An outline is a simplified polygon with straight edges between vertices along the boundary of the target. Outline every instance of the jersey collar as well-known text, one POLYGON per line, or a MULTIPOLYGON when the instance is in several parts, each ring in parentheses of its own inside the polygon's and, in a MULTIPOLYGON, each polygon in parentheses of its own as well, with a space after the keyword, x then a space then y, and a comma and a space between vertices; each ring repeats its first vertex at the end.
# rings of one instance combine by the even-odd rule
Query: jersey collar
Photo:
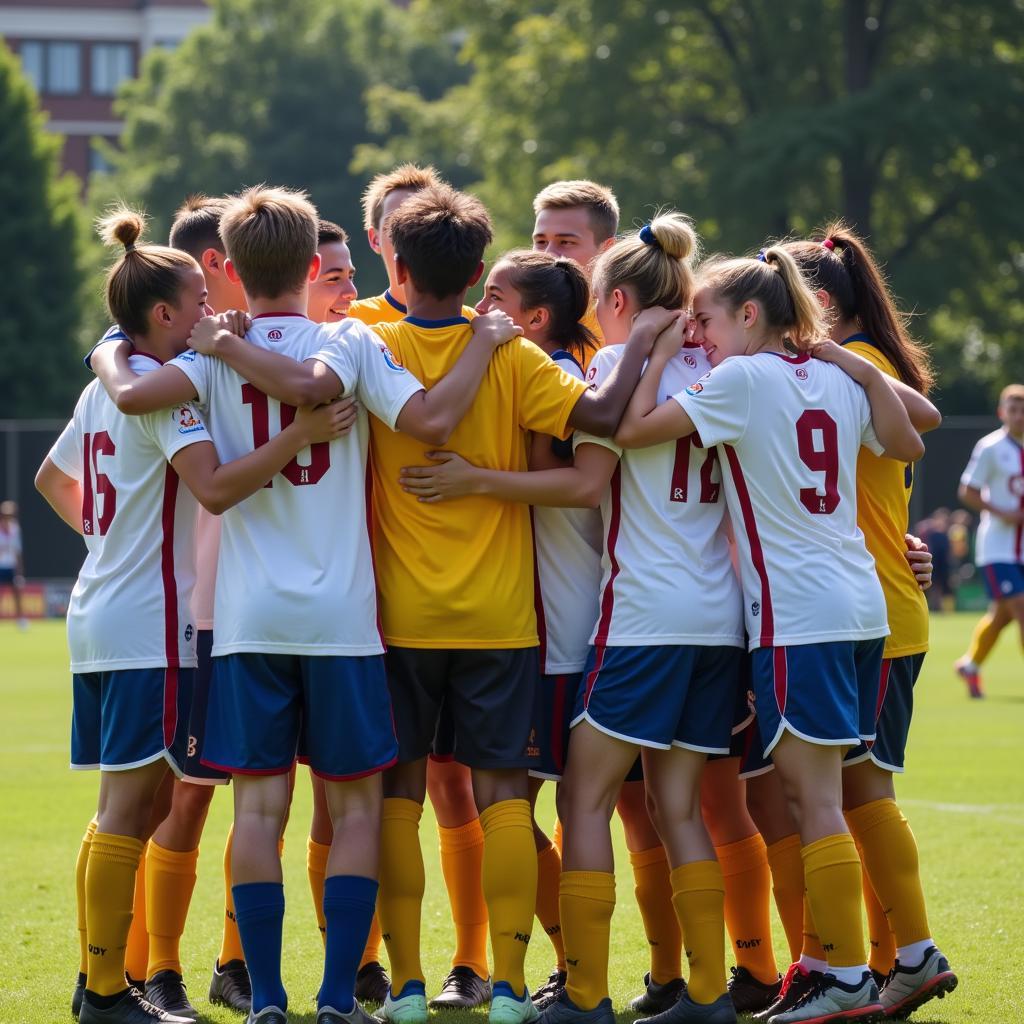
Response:
POLYGON ((460 325, 467 325, 471 322, 466 318, 462 316, 438 319, 430 319, 407 315, 404 321, 417 327, 433 329, 450 327, 460 325))
POLYGON ((253 316, 252 319, 255 320, 267 318, 294 318, 309 319, 306 314, 291 312, 272 311, 253 316))
POLYGON ((866 334, 862 332, 857 332, 840 342, 841 347, 852 343, 859 342, 875 347, 876 347, 874 341, 866 334))
POLYGON ((400 302, 391 294, 390 289, 386 289, 383 295, 384 300, 395 309, 404 315, 408 312, 406 305, 400 302))
POLYGON ((774 351, 769 351, 763 354, 771 355, 781 359, 788 363, 796 365, 809 361, 811 357, 806 351, 795 355, 774 351))

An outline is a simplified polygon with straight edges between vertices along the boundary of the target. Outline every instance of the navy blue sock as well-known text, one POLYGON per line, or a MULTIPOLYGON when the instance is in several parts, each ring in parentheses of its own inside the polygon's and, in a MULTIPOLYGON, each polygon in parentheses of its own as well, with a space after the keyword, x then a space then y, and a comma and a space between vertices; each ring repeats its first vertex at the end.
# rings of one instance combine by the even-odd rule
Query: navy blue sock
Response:
POLYGON ((281 977, 282 933, 285 905, 283 885, 279 883, 260 882, 234 885, 232 889, 236 918, 252 987, 252 1008, 256 1013, 268 1006, 276 1006, 283 1010, 287 1009, 287 998, 281 977))
POLYGON ((322 984, 317 998, 318 1008, 329 1006, 342 1013, 348 1013, 354 1006, 354 984, 373 918, 378 887, 377 881, 364 876, 329 876, 325 881, 323 907, 326 921, 325 964, 322 984))

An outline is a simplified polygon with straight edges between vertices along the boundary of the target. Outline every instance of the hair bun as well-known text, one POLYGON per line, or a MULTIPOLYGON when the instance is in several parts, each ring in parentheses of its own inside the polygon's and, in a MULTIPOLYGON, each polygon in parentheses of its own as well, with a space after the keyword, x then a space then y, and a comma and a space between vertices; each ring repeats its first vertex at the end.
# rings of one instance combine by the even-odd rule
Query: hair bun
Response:
POLYGON ((675 212, 667 212, 655 216, 650 223, 650 230, 661 248, 668 256, 680 260, 688 260, 697 248, 697 236, 689 219, 682 214, 675 212))
POLYGON ((128 251, 132 250, 142 235, 146 222, 143 213, 122 205, 110 210, 98 223, 99 232, 104 243, 109 246, 120 244, 128 251))

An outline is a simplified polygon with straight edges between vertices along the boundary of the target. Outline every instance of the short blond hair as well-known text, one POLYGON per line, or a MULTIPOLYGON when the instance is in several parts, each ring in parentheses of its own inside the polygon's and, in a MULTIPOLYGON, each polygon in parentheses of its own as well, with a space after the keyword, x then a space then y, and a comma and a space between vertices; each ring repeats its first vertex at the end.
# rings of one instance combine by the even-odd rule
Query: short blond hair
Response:
POLYGON ((318 247, 318 214, 305 191, 259 185, 250 188, 230 200, 221 217, 220 234, 228 257, 236 268, 246 294, 254 298, 271 298, 300 291, 318 247))
POLYGON ((378 174, 369 182, 362 196, 363 224, 365 230, 380 230, 383 206, 388 196, 394 191, 403 190, 416 192, 445 183, 433 166, 421 167, 412 163, 406 163, 396 167, 390 171, 378 174))
POLYGON ((616 197, 611 189, 588 180, 565 180, 552 183, 541 190, 534 199, 533 207, 535 215, 546 209, 569 209, 582 207, 587 209, 595 242, 600 244, 617 234, 620 212, 616 197))
POLYGON ((1008 385, 1001 390, 999 401, 999 405, 1002 406, 1010 401, 1020 400, 1024 400, 1024 384, 1015 384, 1008 385))

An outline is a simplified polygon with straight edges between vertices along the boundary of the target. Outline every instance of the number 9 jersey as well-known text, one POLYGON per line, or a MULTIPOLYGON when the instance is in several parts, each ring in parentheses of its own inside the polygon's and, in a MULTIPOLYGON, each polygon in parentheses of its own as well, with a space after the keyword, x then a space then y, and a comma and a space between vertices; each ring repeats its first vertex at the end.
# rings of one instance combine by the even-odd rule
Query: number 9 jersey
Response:
POLYGON ((720 445, 723 481, 739 552, 750 649, 880 638, 889 634, 885 602, 874 564, 857 524, 856 471, 858 454, 862 444, 878 455, 884 453, 872 427, 870 405, 863 389, 837 366, 800 355, 767 352, 728 358, 707 375, 673 396, 690 418, 705 445, 720 445))

